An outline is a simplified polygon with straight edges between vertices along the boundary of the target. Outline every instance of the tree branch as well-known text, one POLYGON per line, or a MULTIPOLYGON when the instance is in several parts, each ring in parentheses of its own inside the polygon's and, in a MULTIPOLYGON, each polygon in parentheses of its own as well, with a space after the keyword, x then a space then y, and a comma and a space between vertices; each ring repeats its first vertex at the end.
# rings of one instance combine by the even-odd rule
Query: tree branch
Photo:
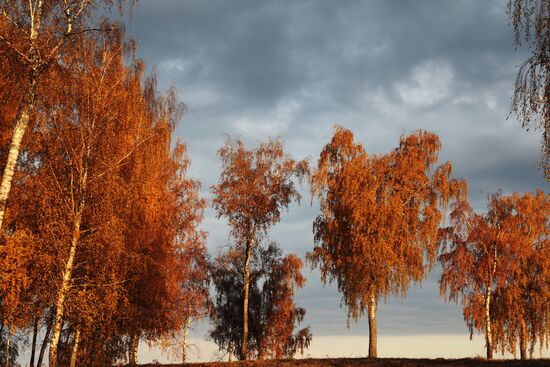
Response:
POLYGON ((129 157, 135 152, 138 147, 153 137, 156 134, 152 134, 142 140, 132 147, 132 148, 128 153, 123 156, 107 169, 104 171, 94 176, 90 181, 97 179, 101 177, 110 172, 121 165, 125 159, 126 160, 129 157))
POLYGON ((28 56, 20 51, 10 42, 3 36, 0 33, 0 41, 4 43, 8 48, 16 53, 20 59, 24 64, 29 65, 31 64, 31 61, 28 56))

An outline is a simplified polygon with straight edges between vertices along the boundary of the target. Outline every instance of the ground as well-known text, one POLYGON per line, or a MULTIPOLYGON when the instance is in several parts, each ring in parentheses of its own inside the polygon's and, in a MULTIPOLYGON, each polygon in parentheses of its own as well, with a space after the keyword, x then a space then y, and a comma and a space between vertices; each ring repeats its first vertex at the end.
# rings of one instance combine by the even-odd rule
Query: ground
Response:
MULTIPOLYGON (((481 367, 489 366, 494 367, 550 367, 550 359, 539 359, 522 361, 518 360, 499 360, 487 361, 482 359, 403 359, 383 358, 372 360, 361 358, 343 358, 339 359, 307 359, 285 360, 254 361, 240 362, 223 362, 193 363, 187 364, 184 366, 195 367, 361 367, 359 366, 385 367, 481 367)), ((178 364, 172 364, 168 365, 161 365, 164 367, 181 367, 184 365, 178 364)), ((146 364, 141 367, 147 367, 160 366, 159 364, 146 364)))

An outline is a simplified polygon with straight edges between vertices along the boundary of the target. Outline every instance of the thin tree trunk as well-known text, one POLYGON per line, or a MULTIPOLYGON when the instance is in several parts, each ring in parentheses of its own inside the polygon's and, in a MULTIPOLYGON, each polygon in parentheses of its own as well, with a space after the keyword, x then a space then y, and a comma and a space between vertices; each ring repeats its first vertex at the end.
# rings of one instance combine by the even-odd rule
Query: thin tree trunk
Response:
POLYGON ((527 332, 525 323, 522 319, 520 326, 520 342, 519 340, 520 346, 520 356, 521 360, 526 360, 527 358, 527 332))
POLYGON ((138 356, 137 358, 138 353, 139 341, 139 332, 138 334, 134 334, 130 336, 129 363, 130 366, 136 366, 137 364, 138 356))
POLYGON ((48 345, 50 335, 52 326, 50 321, 49 321, 46 328, 46 332, 44 336, 44 338, 42 342, 38 359, 36 366, 37 367, 41 367, 42 365, 43 359, 47 345, 48 345))
POLYGON ((182 348, 182 364, 186 364, 186 356, 187 348, 188 336, 191 320, 190 316, 185 320, 184 327, 183 341, 182 348))
MULTIPOLYGON (((487 285, 487 289, 485 299, 485 311, 486 333, 486 358, 489 360, 493 359, 493 347, 492 332, 491 327, 492 327, 490 311, 490 307, 493 281, 496 273, 497 268, 498 252, 498 248, 495 243, 494 248, 492 266, 489 279, 487 285)), ((499 235, 498 233, 497 238, 498 240, 499 235)))
POLYGON ((70 363, 70 367, 76 367, 76 364, 78 352, 80 338, 81 328, 79 324, 76 328, 75 332, 74 341, 71 354, 70 363))
POLYGON ((244 290, 243 303, 243 331, 241 347, 240 360, 247 360, 247 352, 248 336, 249 332, 248 327, 248 312, 249 296, 250 274, 250 262, 253 240, 248 240, 246 246, 245 262, 243 269, 243 286, 244 290))
POLYGON ((35 317, 33 327, 33 332, 31 348, 31 354, 30 358, 29 367, 34 367, 36 348, 37 337, 38 331, 38 317, 35 317))
POLYGON ((57 295, 55 307, 55 315, 53 321, 53 329, 49 352, 49 367, 57 367, 57 350, 62 327, 64 312, 64 303, 70 289, 72 280, 72 275, 77 248, 80 241, 81 232, 80 228, 85 205, 85 195, 87 187, 88 169, 88 161, 91 154, 90 144, 86 144, 85 149, 85 155, 82 157, 83 161, 82 167, 79 173, 79 186, 81 198, 73 205, 73 209, 74 213, 72 238, 68 257, 65 263, 61 285, 57 295))
POLYGON ((0 232, 2 227, 6 207, 17 162, 21 148, 21 143, 28 127, 30 118, 35 108, 35 100, 37 93, 37 78, 34 72, 31 72, 29 88, 24 97, 17 112, 9 150, 0 185, 0 232))
POLYGON ((69 255, 64 268, 61 286, 58 292, 56 303, 56 309, 53 324, 53 331, 50 343, 49 356, 49 367, 57 367, 57 350, 62 327, 64 312, 64 302, 70 288, 72 278, 72 274, 77 246, 80 239, 80 231, 81 217, 83 202, 81 204, 76 216, 74 224, 73 233, 69 255))
POLYGON ((12 333, 12 328, 9 324, 6 338, 5 353, 5 367, 9 367, 9 357, 10 345, 12 333))
POLYGON ((376 294, 372 291, 368 304, 368 310, 369 332, 369 358, 377 358, 377 334, 376 319, 377 299, 376 294))
POLYGON ((490 360, 493 358, 493 349, 492 340, 491 321, 490 312, 491 290, 490 285, 487 289, 487 293, 485 299, 485 310, 486 332, 486 351, 487 359, 490 360))

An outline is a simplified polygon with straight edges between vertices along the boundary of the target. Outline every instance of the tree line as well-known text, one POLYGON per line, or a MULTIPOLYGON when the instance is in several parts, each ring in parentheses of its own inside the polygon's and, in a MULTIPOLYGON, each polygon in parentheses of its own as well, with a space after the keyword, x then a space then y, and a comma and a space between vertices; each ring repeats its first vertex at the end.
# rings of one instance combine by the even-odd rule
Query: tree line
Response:
MULTIPOLYGON (((294 302, 295 291, 305 285, 304 261, 294 254, 286 254, 269 237, 269 229, 280 221, 282 211, 301 198, 297 185, 307 180, 312 196, 320 203, 320 213, 313 222, 314 246, 304 259, 310 268, 319 268, 323 282, 336 282, 349 319, 369 318, 369 357, 377 357, 377 309, 379 302, 393 295, 405 296, 411 282, 419 284, 438 261, 442 265, 441 294, 448 301, 462 302, 467 328, 485 333, 487 359, 496 351, 508 351, 525 358, 550 340, 550 198, 543 192, 490 195, 486 213, 475 213, 468 202, 466 180, 454 178, 450 161, 438 165, 441 143, 434 133, 419 130, 401 138, 396 148, 386 154, 370 155, 349 130, 337 126, 314 168, 308 160, 295 161, 284 149, 284 142, 276 137, 249 149, 239 138, 228 138, 218 152, 222 167, 218 183, 211 187, 213 209, 230 225, 229 247, 212 260, 207 254, 206 237, 200 226, 207 201, 199 196, 200 183, 189 176, 185 143, 174 141, 174 131, 185 109, 173 89, 160 94, 154 74, 145 74, 145 63, 137 57, 134 42, 125 38, 122 25, 99 17, 115 4, 111 1, 73 0, 4 1, 0 7, 0 165, 4 167, 0 191, 0 364, 13 366, 22 347, 30 348, 30 366, 42 366, 47 352, 49 366, 104 366, 123 361, 136 365, 139 341, 161 346, 186 360, 189 328, 193 321, 208 317, 213 325, 208 337, 224 352, 241 359, 290 358, 309 347, 313 336, 308 326, 300 328, 307 311, 294 302)), ((548 9, 523 13, 516 0, 509 7, 518 30, 532 14, 540 17, 548 9)), ((515 107, 532 100, 515 99, 515 107)), ((546 105, 539 107, 547 123, 546 105)))

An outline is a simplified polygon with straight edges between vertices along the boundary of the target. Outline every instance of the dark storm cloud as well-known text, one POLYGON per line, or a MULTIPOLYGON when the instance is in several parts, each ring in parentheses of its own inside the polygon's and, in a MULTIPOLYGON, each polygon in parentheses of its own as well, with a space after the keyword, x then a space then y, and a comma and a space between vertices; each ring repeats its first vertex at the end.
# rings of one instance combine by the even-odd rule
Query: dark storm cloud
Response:
MULTIPOLYGON (((439 1, 240 1, 140 0, 127 29, 139 42, 139 53, 148 65, 156 65, 161 86, 175 85, 189 108, 177 132, 189 146, 193 175, 202 181, 204 195, 218 178, 219 166, 215 153, 224 140, 223 133, 238 134, 251 145, 272 135, 281 135, 286 141, 286 146, 295 158, 310 156, 314 165, 322 147, 330 138, 334 123, 350 128, 371 153, 386 152, 396 145, 400 136, 418 128, 436 132, 443 142, 442 159, 452 161, 457 175, 468 179, 473 207, 484 210, 486 195, 499 189, 506 193, 549 188, 536 166, 539 155, 539 132, 525 132, 508 112, 516 70, 526 53, 513 50, 513 37, 505 15, 506 1, 439 1)), ((445 304, 439 298, 436 270, 422 287, 412 289, 405 300, 391 298, 387 307, 380 306, 380 334, 412 334, 420 330, 427 333, 466 332, 458 306, 445 304)), ((313 272, 306 287, 298 293, 297 301, 308 309, 307 323, 311 323, 315 335, 345 333, 345 310, 339 310, 339 296, 334 286, 322 287, 317 272, 313 272)), ((317 212, 317 206, 309 207, 308 187, 304 187, 302 206, 292 205, 280 224, 273 229, 272 235, 285 249, 302 255, 312 247, 311 223, 317 212)), ((210 232, 209 247, 212 254, 227 238, 226 224, 215 219, 213 211, 208 210, 205 226, 210 232)), ((365 334, 366 326, 364 320, 350 331, 365 334)))
POLYGON ((215 86, 230 101, 237 97, 243 104, 264 108, 291 94, 297 96, 305 92, 315 92, 327 96, 330 102, 348 106, 357 89, 363 89, 366 81, 368 89, 392 89, 392 83, 406 77, 414 66, 424 60, 445 57, 455 67, 459 77, 476 78, 479 83, 499 76, 500 68, 483 68, 484 63, 503 64, 504 56, 510 56, 510 35, 502 11, 503 5, 497 2, 383 1, 374 2, 356 1, 337 3, 304 1, 300 2, 216 1, 201 2, 181 1, 141 2, 130 28, 142 46, 142 54, 148 62, 180 64, 182 75, 161 75, 163 79, 173 80, 173 76, 188 84, 198 83, 215 86))

